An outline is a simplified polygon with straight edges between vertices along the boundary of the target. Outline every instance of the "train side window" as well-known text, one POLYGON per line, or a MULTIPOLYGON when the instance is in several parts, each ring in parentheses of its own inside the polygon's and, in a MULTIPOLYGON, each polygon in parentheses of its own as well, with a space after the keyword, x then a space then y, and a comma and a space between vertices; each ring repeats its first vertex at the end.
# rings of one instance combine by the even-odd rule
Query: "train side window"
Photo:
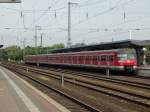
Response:
POLYGON ((69 61, 69 56, 67 56, 67 61, 69 61))
POLYGON ((87 62, 89 59, 89 57, 87 55, 85 59, 87 62))
POLYGON ((95 56, 93 56, 93 61, 95 61, 95 56))
POLYGON ((104 62, 108 61, 107 60, 107 56, 104 56, 104 62))
POLYGON ((89 55, 89 60, 90 62, 91 58, 89 55))
POLYGON ((91 56, 87 56, 86 60, 87 58, 87 61, 89 61, 91 60, 91 56))
POLYGON ((82 60, 82 56, 80 56, 79 58, 80 62, 82 60))
POLYGON ((74 55, 73 58, 74 61, 76 59, 74 55))
POLYGON ((87 56, 85 56, 85 60, 87 61, 87 56))
POLYGON ((104 56, 101 56, 101 62, 105 61, 104 60, 104 56))
POLYGON ((68 56, 70 57, 70 62, 72 60, 72 56, 68 56))
POLYGON ((63 56, 63 60, 65 61, 65 56, 63 56))
POLYGON ((98 57, 96 56, 94 56, 93 59, 93 61, 97 61, 98 57))
POLYGON ((112 56, 113 55, 109 56, 109 61, 112 62, 114 61, 114 57, 112 56))
POLYGON ((81 56, 79 56, 79 61, 81 61, 81 56))
POLYGON ((104 62, 106 61, 106 56, 104 55, 102 56, 101 57, 101 61, 104 62))
POLYGON ((66 58, 64 55, 64 60, 65 62, 66 58))
POLYGON ((83 61, 84 57, 85 56, 81 56, 81 61, 83 61))
POLYGON ((72 56, 68 56, 70 57, 70 62, 72 60, 72 56))
POLYGON ((101 60, 101 56, 99 56, 98 59, 99 63, 101 60))
POLYGON ((79 56, 79 61, 82 61, 83 60, 83 56, 79 56))

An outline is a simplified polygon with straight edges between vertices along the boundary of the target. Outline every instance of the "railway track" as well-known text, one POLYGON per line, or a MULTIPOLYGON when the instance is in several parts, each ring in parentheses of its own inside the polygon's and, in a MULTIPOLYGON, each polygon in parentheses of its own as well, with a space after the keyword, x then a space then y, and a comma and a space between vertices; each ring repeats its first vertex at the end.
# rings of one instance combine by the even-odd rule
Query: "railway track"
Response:
MULTIPOLYGON (((122 84, 130 86, 137 87, 141 88, 150 89, 150 83, 144 83, 131 80, 128 80, 124 79, 124 77, 121 79, 112 77, 108 77, 105 75, 104 77, 104 74, 100 74, 88 73, 80 72, 82 71, 68 70, 59 68, 55 69, 57 68, 48 68, 50 69, 45 69, 51 71, 58 72, 66 74, 78 76, 82 76, 92 79, 99 80, 108 81, 110 82, 122 84)), ((133 76, 136 78, 141 78, 141 76, 133 76)), ((33 67, 32 65, 31 67, 33 67)), ((126 77, 128 77, 127 75, 126 77)), ((131 78, 130 76, 129 78, 131 78)), ((146 79, 145 77, 144 79, 146 79)))
MULTIPOLYGON (((148 101, 150 100, 150 96, 147 95, 147 96, 141 94, 137 94, 125 91, 121 91, 118 89, 106 86, 99 85, 95 83, 96 84, 92 83, 91 83, 87 81, 80 80, 81 77, 80 76, 78 80, 78 78, 71 77, 73 78, 67 77, 65 77, 65 81, 81 86, 91 89, 96 91, 101 92, 105 94, 106 94, 116 97, 121 97, 119 98, 124 99, 128 101, 129 101, 142 105, 149 107, 150 105, 150 103, 148 101)), ((47 72, 45 73, 42 71, 38 71, 30 70, 33 72, 39 73, 46 76, 51 76, 46 74, 48 73, 47 72)), ((61 76, 55 76, 55 74, 52 75, 54 76, 51 75, 54 78, 58 78, 56 79, 61 80, 61 76)))
POLYGON ((85 73, 76 71, 66 70, 59 69, 59 71, 56 70, 58 69, 54 70, 56 69, 50 69, 51 71, 59 72, 63 73, 68 74, 79 76, 83 76, 89 78, 98 80, 109 81, 114 83, 118 83, 131 86, 137 87, 141 88, 150 89, 150 84, 137 82, 126 80, 122 79, 118 79, 110 77, 99 75, 101 74, 98 75, 89 73, 85 73))
MULTIPOLYGON (((80 86, 96 91, 109 95, 115 97, 128 101, 133 102, 140 105, 147 107, 149 107, 150 106, 149 99, 150 101, 150 97, 149 94, 143 94, 145 95, 141 94, 133 93, 130 91, 131 92, 121 90, 114 88, 106 86, 99 85, 95 83, 95 84, 90 82, 86 80, 80 80, 81 78, 81 76, 78 76, 78 78, 71 77, 67 77, 65 74, 65 82, 67 82, 75 84, 79 86, 80 86)), ((30 69, 30 72, 35 72, 33 73, 41 74, 47 77, 51 77, 56 79, 61 80, 61 75, 60 73, 56 73, 52 72, 54 73, 48 71, 36 69, 35 68, 31 68, 29 67, 28 69, 30 69)), ((20 68, 25 70, 27 69, 26 67, 18 66, 20 67, 16 67, 18 68, 21 67, 20 68)), ((148 89, 150 88, 145 88, 148 89)))
POLYGON ((53 94, 54 99, 55 99, 60 102, 61 99, 62 104, 66 107, 72 112, 102 112, 102 111, 98 109, 87 104, 79 99, 76 98, 64 92, 63 93, 63 89, 62 91, 60 87, 59 89, 49 85, 50 84, 47 84, 36 78, 32 76, 27 75, 25 72, 19 71, 15 68, 13 68, 9 66, 10 67, 6 66, 5 67, 20 75, 27 78, 28 81, 29 79, 32 84, 34 83, 37 86, 35 87, 39 87, 40 85, 40 90, 42 87, 42 91, 46 91, 46 92, 50 90, 54 92, 55 93, 49 94, 50 93, 52 92, 47 93, 52 97, 53 94))

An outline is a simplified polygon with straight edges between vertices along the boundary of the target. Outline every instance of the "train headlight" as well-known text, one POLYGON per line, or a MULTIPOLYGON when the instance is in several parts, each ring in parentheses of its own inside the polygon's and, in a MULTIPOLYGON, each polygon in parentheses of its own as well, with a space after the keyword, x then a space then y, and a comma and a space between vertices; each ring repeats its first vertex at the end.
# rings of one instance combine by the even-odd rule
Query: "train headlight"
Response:
POLYGON ((126 63, 130 63, 130 60, 127 60, 126 63))

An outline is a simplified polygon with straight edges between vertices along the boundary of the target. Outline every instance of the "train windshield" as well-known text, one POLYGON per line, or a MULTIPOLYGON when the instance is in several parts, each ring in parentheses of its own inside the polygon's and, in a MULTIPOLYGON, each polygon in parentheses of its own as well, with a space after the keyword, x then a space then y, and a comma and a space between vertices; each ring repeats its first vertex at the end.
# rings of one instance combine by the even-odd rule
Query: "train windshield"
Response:
POLYGON ((135 59, 135 55, 133 54, 119 54, 118 57, 119 60, 121 61, 128 60, 126 59, 130 60, 135 59))
POLYGON ((128 54, 127 56, 127 60, 128 58, 130 60, 135 59, 135 55, 133 54, 128 54))

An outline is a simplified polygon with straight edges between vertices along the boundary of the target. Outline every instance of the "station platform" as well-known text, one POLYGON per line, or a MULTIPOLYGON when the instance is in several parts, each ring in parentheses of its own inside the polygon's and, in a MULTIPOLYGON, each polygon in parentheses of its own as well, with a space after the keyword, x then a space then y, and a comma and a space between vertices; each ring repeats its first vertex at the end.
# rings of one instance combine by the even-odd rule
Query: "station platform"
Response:
POLYGON ((0 67, 0 112, 70 112, 66 108, 61 105, 46 95, 38 90, 34 87, 22 79, 20 78, 10 71, 2 67, 0 67))
POLYGON ((146 66, 141 66, 137 68, 139 69, 145 69, 150 70, 150 65, 146 66))
POLYGON ((140 66, 142 67, 138 67, 137 70, 137 75, 142 76, 150 77, 150 66, 140 66))

